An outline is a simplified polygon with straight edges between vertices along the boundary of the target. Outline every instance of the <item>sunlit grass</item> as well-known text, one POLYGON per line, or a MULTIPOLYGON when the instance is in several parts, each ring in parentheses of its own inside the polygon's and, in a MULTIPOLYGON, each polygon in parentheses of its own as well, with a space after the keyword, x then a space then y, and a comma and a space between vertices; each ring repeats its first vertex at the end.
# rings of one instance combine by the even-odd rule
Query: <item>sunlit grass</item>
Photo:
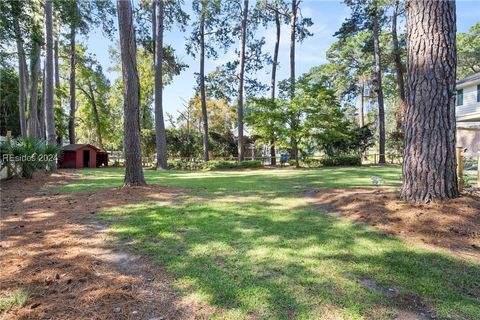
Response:
POLYGON ((15 308, 23 307, 28 301, 29 297, 29 293, 27 290, 23 289, 18 289, 3 297, 0 297, 0 312, 3 311, 9 310, 15 308))
MULTIPOLYGON (((359 226, 345 219, 332 217, 323 213, 304 196, 304 192, 313 188, 372 187, 370 176, 374 175, 385 179, 385 188, 398 188, 400 169, 396 167, 372 167, 299 170, 267 170, 207 172, 146 172, 147 182, 183 188, 183 195, 175 198, 172 205, 165 206, 151 201, 110 209, 100 215, 112 223, 111 230, 118 238, 128 240, 134 249, 158 262, 175 280, 174 284, 179 291, 201 303, 206 303, 216 307, 217 312, 214 317, 232 319, 254 318, 285 319, 392 319, 403 309, 411 307, 414 300, 434 310, 438 317, 457 319, 480 319, 479 287, 480 281, 480 262, 459 260, 440 250, 430 250, 405 244, 399 239, 386 236, 372 228, 359 226), (377 284, 374 289, 361 283, 367 280, 377 284)), ((84 170, 85 178, 63 187, 64 192, 122 185, 123 173, 120 169, 84 170)))

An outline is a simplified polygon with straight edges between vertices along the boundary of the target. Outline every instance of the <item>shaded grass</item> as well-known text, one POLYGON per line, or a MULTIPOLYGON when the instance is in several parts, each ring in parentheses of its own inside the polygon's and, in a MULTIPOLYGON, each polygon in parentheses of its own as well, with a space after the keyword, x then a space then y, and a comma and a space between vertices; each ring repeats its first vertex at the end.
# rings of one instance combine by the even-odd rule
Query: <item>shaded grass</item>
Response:
POLYGON ((29 298, 29 293, 27 290, 23 289, 17 289, 6 296, 4 297, 0 297, 0 312, 3 311, 9 310, 13 308, 17 308, 22 307, 26 304, 29 298))
MULTIPOLYGON (((304 170, 267 170, 220 172, 146 172, 147 182, 185 188, 185 194, 175 199, 172 205, 165 206, 152 202, 142 202, 112 209, 102 213, 102 217, 112 222, 112 232, 121 239, 129 240, 136 250, 158 262, 175 278, 175 285, 182 293, 193 297, 198 301, 219 307, 214 317, 236 319, 248 318, 301 319, 330 318, 363 319, 391 319, 402 310, 412 308, 418 313, 433 309, 438 318, 467 319, 480 319, 480 265, 478 261, 460 260, 439 250, 430 250, 405 244, 399 239, 386 236, 372 228, 355 225, 346 219, 331 217, 320 212, 301 195, 302 191, 319 187, 371 187, 370 176, 374 175, 385 179, 387 187, 398 187, 399 167, 367 168, 339 168, 304 170), (364 285, 366 280, 375 284, 371 287, 364 285)), ((120 185, 124 174, 118 169, 103 170, 84 170, 85 178, 63 187, 61 191, 73 191, 120 185)))

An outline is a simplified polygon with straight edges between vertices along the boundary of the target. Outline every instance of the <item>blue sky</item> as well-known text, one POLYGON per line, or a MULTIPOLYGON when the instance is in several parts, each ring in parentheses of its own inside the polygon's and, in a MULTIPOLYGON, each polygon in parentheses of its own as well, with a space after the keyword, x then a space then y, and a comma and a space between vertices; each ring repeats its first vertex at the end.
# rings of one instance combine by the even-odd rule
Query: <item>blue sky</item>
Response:
MULTIPOLYGON (((340 1, 326 0, 304 0, 301 5, 303 16, 312 18, 314 25, 310 28, 314 35, 308 38, 302 43, 297 45, 296 56, 296 75, 306 72, 312 67, 326 62, 325 54, 327 50, 335 40, 333 36, 350 12, 348 8, 340 1)), ((173 46, 178 57, 190 67, 175 78, 172 84, 164 88, 164 112, 176 115, 178 110, 184 110, 183 103, 194 95, 195 78, 194 74, 198 69, 198 62, 185 52, 185 38, 190 32, 189 27, 184 34, 174 27, 173 29, 165 34, 165 43, 173 46)), ((480 20, 480 0, 458 0, 457 5, 457 32, 465 32, 474 24, 480 20)), ((96 55, 104 70, 108 70, 112 63, 109 58, 108 49, 115 44, 105 38, 100 30, 93 30, 85 41, 88 46, 88 50, 96 55)), ((281 37, 279 57, 280 64, 277 79, 280 80, 288 77, 289 49, 289 32, 288 27, 284 26, 281 37)), ((232 48, 224 55, 220 55, 217 60, 206 60, 206 72, 213 70, 216 66, 231 60, 234 56, 234 48, 232 48)), ((266 30, 261 28, 258 32, 258 37, 264 36, 266 40, 265 50, 273 51, 274 45, 274 25, 266 30)), ((257 79, 268 83, 270 67, 258 72, 257 79)), ((191 16, 191 1, 185 0, 184 8, 191 16)), ((107 72, 110 80, 120 76, 114 72, 107 72)))

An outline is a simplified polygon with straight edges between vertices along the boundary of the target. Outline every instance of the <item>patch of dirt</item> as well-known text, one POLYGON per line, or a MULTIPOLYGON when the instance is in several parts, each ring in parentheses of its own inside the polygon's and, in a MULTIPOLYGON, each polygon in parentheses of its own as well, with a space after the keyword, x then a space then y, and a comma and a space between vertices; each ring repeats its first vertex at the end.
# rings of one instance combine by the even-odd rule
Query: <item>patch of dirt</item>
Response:
POLYGON ((0 313, 0 319, 195 319, 207 317, 213 312, 211 307, 200 305, 178 295, 171 285, 172 281, 160 268, 142 257, 129 253, 128 246, 113 240, 94 216, 97 212, 113 207, 145 200, 166 204, 178 194, 178 190, 152 185, 143 187, 119 188, 63 194, 53 193, 47 189, 72 181, 77 175, 74 170, 64 170, 50 175, 39 173, 32 180, 16 179, 1 182, 0 269, 0 297, 19 288, 27 288, 31 296, 26 306, 0 313))
POLYGON ((480 259, 480 201, 474 197, 464 196, 445 203, 435 203, 424 205, 413 205, 400 200, 398 193, 367 189, 316 189, 308 192, 307 196, 323 210, 330 213, 348 217, 356 222, 373 226, 381 230, 387 234, 399 236, 407 240, 447 249, 458 256, 466 256, 480 259))

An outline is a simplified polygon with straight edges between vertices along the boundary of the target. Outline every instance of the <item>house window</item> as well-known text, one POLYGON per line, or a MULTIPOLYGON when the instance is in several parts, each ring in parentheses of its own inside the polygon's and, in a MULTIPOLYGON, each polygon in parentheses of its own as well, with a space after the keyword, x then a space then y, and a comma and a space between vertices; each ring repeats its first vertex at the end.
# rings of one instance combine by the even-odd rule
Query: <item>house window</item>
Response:
POLYGON ((463 105, 463 89, 459 89, 458 91, 457 89, 456 100, 456 105, 459 106, 463 105))
POLYGON ((480 85, 477 85, 477 102, 480 102, 480 85))

